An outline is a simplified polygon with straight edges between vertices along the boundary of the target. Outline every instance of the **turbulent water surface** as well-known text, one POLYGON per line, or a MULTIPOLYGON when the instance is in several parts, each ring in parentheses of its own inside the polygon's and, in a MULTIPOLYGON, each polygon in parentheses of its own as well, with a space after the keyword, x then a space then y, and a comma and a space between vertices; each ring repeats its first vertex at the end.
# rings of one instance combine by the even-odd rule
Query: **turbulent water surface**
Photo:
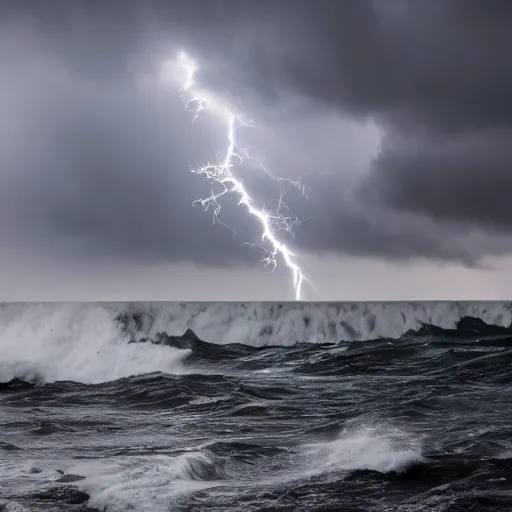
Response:
POLYGON ((503 303, 277 304, 159 304, 0 304, 0 510, 9 511, 295 511, 512 511, 512 305, 503 303))

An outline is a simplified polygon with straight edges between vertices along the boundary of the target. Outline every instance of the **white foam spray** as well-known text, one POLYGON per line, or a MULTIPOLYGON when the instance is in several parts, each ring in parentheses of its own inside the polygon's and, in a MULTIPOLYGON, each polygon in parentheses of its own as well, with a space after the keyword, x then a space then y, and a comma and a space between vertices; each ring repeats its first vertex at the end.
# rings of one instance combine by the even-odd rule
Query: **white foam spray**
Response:
POLYGON ((420 440, 410 437, 400 430, 364 427, 341 433, 338 438, 330 442, 311 444, 304 446, 305 456, 310 462, 309 471, 313 473, 320 473, 333 470, 371 470, 386 473, 394 471, 399 472, 403 471, 412 465, 422 461, 420 440))
POLYGON ((115 321, 112 311, 98 305, 64 304, 14 304, 0 307, 0 382, 5 382, 15 378, 20 378, 48 382, 67 380, 85 383, 99 383, 137 374, 160 371, 170 373, 179 373, 185 370, 180 362, 186 357, 189 351, 153 345, 129 344, 129 336, 121 331, 115 321))

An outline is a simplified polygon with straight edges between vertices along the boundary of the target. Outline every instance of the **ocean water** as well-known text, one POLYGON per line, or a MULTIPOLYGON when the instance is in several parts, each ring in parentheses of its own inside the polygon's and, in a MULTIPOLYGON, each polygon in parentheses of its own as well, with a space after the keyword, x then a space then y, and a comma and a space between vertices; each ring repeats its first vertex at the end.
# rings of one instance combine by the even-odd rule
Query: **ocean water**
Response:
POLYGON ((512 303, 261 303, 0 304, 0 511, 292 511, 512 511, 512 303))

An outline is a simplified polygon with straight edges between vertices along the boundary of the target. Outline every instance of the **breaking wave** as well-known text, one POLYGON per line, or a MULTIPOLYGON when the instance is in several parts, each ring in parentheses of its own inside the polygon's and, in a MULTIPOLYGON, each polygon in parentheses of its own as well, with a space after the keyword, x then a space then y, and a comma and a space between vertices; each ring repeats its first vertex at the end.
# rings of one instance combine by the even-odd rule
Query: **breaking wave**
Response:
POLYGON ((384 473, 405 471, 410 467, 423 461, 420 444, 418 440, 408 438, 403 432, 390 430, 380 431, 375 428, 366 427, 350 432, 345 432, 336 439, 325 443, 310 444, 305 447, 307 456, 310 460, 311 473, 335 469, 350 470, 369 470, 384 473))
POLYGON ((17 378, 47 382, 65 380, 87 383, 98 383, 138 374, 160 372, 179 374, 186 371, 183 361, 190 353, 190 349, 129 342, 143 338, 154 338, 158 333, 179 336, 191 328, 202 340, 221 345, 235 343, 253 346, 278 345, 293 345, 299 342, 315 343, 398 338, 411 331, 420 331, 428 326, 446 329, 457 329, 462 318, 472 317, 492 326, 510 327, 512 320, 512 304, 493 302, 430 302, 426 303, 208 303, 24 303, 0 304, 0 383, 17 378))
POLYGON ((153 345, 129 344, 129 335, 121 330, 115 320, 112 311, 99 305, 61 304, 8 304, 0 306, 0 383, 18 379, 46 382, 70 380, 89 384, 109 381, 136 374, 155 372, 179 373, 184 370, 181 362, 191 351, 153 345))
POLYGON ((462 318, 469 317, 480 319, 489 325, 508 327, 512 324, 512 303, 496 302, 406 302, 400 303, 146 303, 112 304, 103 306, 116 313, 125 330, 134 335, 153 337, 160 331, 172 335, 181 335, 190 328, 203 340, 219 344, 241 343, 253 346, 274 345, 292 345, 298 342, 314 343, 369 340, 383 338, 399 338, 409 331, 416 331, 427 325, 435 326, 445 329, 455 329, 462 318))

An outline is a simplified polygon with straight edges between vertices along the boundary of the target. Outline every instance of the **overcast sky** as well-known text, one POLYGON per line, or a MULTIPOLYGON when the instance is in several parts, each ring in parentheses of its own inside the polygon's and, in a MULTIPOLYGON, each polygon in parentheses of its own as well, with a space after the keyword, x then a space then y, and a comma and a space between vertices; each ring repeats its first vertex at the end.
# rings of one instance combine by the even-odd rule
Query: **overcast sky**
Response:
MULTIPOLYGON (((511 298, 512 281, 512 66, 512 2, 505 0, 111 0, 15 0, 0 5, 0 197, 0 300, 130 300, 137 299, 202 300, 294 299, 291 276, 280 259, 276 271, 263 267, 259 225, 233 197, 224 197, 220 219, 236 231, 212 222, 212 213, 191 203, 210 194, 211 183, 191 171, 226 149, 225 118, 207 111, 194 122, 178 91, 179 83, 162 73, 183 49, 199 63, 197 82, 225 104, 254 120, 257 126, 241 130, 240 140, 276 177, 301 179, 307 189, 305 196, 283 182, 285 213, 302 221, 289 233, 276 233, 292 247, 312 286, 304 287, 304 298, 313 300, 511 298)), ((277 206, 281 188, 254 165, 237 169, 258 206, 277 206)))

